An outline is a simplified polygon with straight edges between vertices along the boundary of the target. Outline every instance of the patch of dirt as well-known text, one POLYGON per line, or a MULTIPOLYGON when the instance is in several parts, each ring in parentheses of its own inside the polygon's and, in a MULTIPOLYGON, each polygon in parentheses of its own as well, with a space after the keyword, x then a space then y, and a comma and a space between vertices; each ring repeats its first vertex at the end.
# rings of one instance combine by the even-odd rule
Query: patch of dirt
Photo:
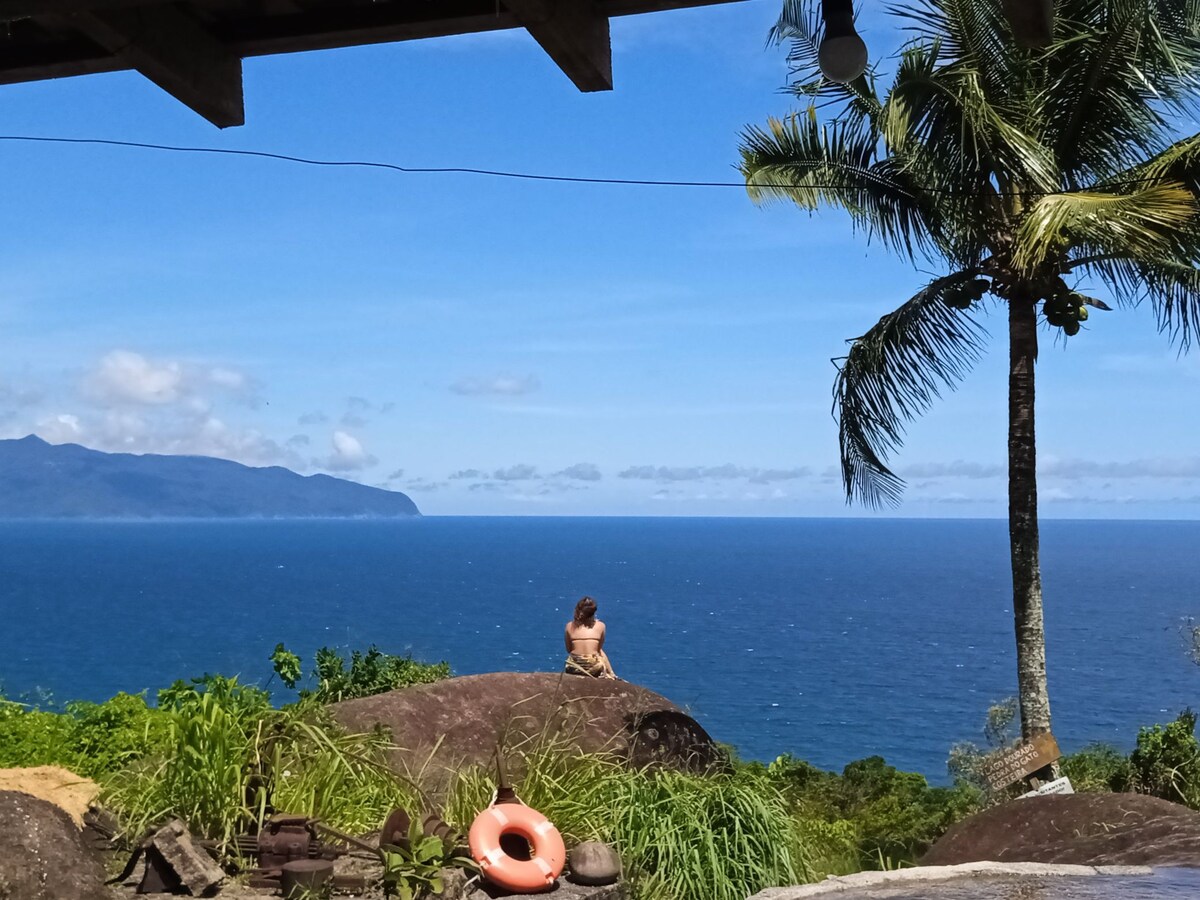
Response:
POLYGON ((1054 795, 1020 799, 984 811, 953 826, 922 858, 921 865, 952 865, 974 861, 1029 862, 1104 865, 1200 866, 1200 813, 1165 800, 1144 795, 1103 793, 1097 794, 1054 795))
POLYGON ((51 766, 0 769, 0 791, 15 791, 25 793, 58 806, 68 814, 78 828, 83 828, 83 816, 93 804, 100 791, 99 786, 93 781, 62 768, 51 766))

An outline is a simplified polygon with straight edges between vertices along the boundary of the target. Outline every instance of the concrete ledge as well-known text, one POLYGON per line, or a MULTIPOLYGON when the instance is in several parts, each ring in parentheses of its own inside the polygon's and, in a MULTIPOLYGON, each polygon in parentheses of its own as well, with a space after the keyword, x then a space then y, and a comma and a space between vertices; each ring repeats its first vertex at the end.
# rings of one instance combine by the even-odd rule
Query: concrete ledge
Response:
POLYGON ((1154 873, 1149 866, 1100 866, 1029 863, 973 862, 958 865, 915 867, 886 871, 862 872, 846 876, 831 876, 822 882, 814 884, 769 888, 754 895, 748 900, 795 900, 862 889, 940 882, 958 879, 1004 877, 1081 877, 1102 875, 1107 876, 1145 876, 1154 873))

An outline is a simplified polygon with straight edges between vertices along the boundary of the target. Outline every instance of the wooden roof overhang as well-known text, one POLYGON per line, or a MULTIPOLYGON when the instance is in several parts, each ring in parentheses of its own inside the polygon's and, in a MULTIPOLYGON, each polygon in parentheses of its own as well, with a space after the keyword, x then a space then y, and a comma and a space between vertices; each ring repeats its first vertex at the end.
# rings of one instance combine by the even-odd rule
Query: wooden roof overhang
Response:
POLYGON ((731 2, 739 0, 178 0, 0 0, 0 84, 131 69, 139 72, 220 128, 244 124, 241 60, 249 57, 525 27, 580 91, 612 90, 610 17, 731 2))

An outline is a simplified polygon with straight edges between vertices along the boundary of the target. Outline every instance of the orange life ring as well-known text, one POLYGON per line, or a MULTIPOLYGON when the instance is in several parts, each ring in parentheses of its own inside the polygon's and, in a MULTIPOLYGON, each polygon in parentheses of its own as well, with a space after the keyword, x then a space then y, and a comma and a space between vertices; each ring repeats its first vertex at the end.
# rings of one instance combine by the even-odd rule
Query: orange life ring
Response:
POLYGON ((558 830, 543 814, 522 804, 499 804, 483 810, 472 823, 468 837, 470 852, 485 877, 501 887, 518 892, 533 892, 543 890, 554 883, 564 866, 566 855, 564 842, 558 830), (515 834, 527 841, 531 849, 531 858, 523 861, 510 856, 501 848, 500 837, 507 834, 515 834))

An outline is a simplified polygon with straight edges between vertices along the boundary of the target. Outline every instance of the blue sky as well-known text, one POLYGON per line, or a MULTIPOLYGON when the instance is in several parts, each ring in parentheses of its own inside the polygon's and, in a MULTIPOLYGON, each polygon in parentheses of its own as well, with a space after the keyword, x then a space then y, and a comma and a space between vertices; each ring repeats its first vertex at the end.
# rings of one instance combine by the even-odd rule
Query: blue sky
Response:
MULTIPOLYGON (((199 453, 336 475, 406 491, 427 514, 862 515, 841 497, 831 400, 832 356, 920 285, 924 276, 852 234, 843 215, 755 207, 740 189, 605 187, 308 167, 240 158, 0 142, 6 185, 0 258, 0 437, 39 435, 111 451, 199 453)), ((0 93, 3 133, 100 138, 261 150, 312 157, 649 179, 734 180, 739 131, 790 109, 783 50, 764 47, 778 3, 752 2, 613 20, 615 92, 581 95, 523 31, 246 60, 246 127, 220 132, 138 75, 114 74, 6 87, 0 93)), ((1057 517, 1195 517, 1200 510, 1199 354, 1179 358, 1145 309, 1097 315, 1067 348, 1045 338, 1038 367, 1042 514, 1057 517)), ((912 427, 895 465, 910 483, 899 516, 1003 516, 1006 352, 1002 316, 992 315, 993 348, 964 386, 912 427)), ((862 30, 877 57, 896 42, 884 19, 867 12, 862 30)))

